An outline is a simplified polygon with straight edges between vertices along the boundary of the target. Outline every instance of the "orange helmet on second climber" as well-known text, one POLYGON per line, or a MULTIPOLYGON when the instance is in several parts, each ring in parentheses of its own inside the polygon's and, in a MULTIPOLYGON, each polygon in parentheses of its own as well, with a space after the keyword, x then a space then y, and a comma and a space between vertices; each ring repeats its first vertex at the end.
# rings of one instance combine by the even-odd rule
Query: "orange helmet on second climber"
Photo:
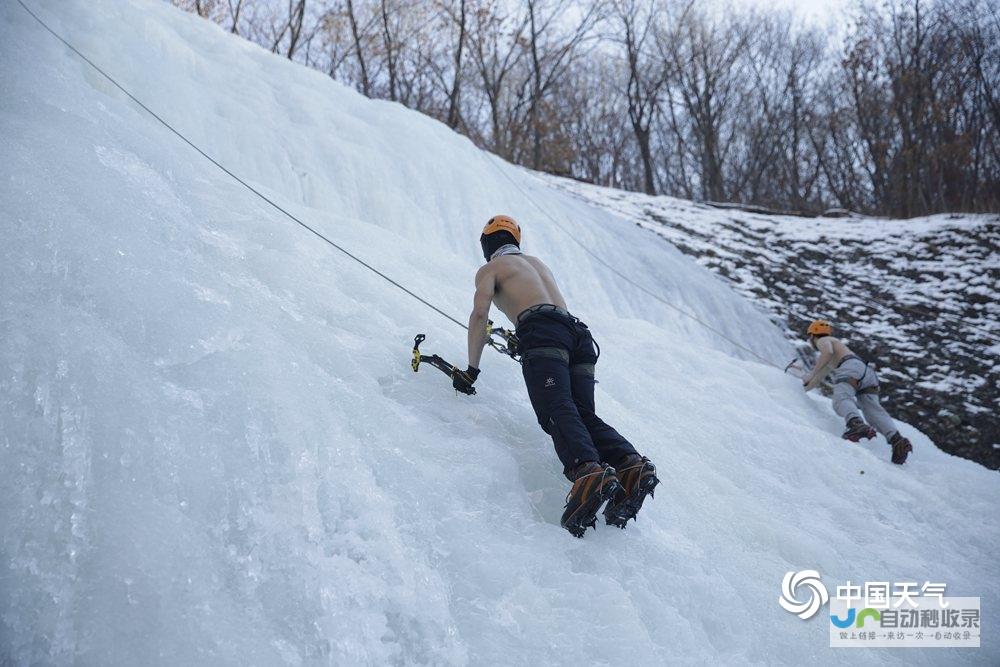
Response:
POLYGON ((505 245, 514 245, 520 248, 521 238, 521 231, 517 222, 511 217, 504 215, 495 215, 487 222, 482 231, 480 241, 485 259, 489 261, 495 252, 505 245))
POLYGON ((813 336, 827 336, 832 334, 832 325, 828 320, 818 319, 809 324, 807 330, 807 334, 813 336))

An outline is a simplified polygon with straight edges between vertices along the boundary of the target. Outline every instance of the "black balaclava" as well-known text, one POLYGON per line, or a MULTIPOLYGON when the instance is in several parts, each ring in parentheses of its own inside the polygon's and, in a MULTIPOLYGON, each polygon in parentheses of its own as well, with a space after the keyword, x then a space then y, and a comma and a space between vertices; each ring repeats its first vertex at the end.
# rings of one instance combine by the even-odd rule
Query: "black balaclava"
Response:
POLYGON ((500 247, 510 244, 520 247, 513 235, 509 232, 505 230, 501 230, 488 235, 481 235, 480 242, 486 261, 489 261, 492 256, 500 247))

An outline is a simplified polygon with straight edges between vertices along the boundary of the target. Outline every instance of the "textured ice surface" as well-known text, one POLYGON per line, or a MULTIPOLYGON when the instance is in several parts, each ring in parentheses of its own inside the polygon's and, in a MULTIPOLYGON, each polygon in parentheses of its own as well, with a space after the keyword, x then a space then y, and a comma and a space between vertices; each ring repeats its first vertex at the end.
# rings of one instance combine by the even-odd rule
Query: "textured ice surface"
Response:
POLYGON ((614 212, 659 235, 723 278, 733 289, 766 308, 787 327, 787 336, 800 342, 805 324, 818 316, 832 320, 837 331, 862 357, 878 363, 884 393, 904 420, 916 424, 945 451, 975 460, 993 469, 1000 469, 1000 456, 989 449, 992 442, 1000 441, 1000 368, 995 344, 1000 334, 1000 214, 946 214, 903 220, 855 216, 836 220, 763 214, 713 207, 671 197, 621 191, 542 174, 542 179, 591 203, 614 212))
MULTIPOLYGON (((414 333, 427 332, 427 350, 464 362, 464 331, 380 280, 255 198, 149 118, 10 3, 1 4, 0 184, 0 662, 108 664, 593 664, 877 662, 996 662, 998 500, 997 474, 943 454, 908 426, 916 451, 905 468, 891 467, 885 442, 845 445, 828 403, 802 395, 797 381, 753 360, 616 277, 544 218, 480 151, 442 125, 393 104, 372 101, 159 2, 32 2, 49 22, 214 156, 329 236, 461 319, 470 305, 480 226, 492 213, 505 212, 523 221, 526 249, 549 260, 575 312, 591 325, 602 347, 598 401, 603 414, 658 463, 664 485, 627 532, 604 528, 577 541, 557 526, 566 485, 546 437, 536 425, 515 364, 495 354, 486 355, 477 397, 457 396, 436 370, 412 374, 407 357, 414 333), (815 567, 832 583, 848 580, 945 581, 955 595, 981 595, 988 631, 979 651, 831 651, 823 621, 802 622, 776 603, 784 571, 815 567)), ((612 265, 776 362, 792 356, 769 319, 682 255, 633 226, 542 185, 532 176, 506 165, 501 168, 612 265)))

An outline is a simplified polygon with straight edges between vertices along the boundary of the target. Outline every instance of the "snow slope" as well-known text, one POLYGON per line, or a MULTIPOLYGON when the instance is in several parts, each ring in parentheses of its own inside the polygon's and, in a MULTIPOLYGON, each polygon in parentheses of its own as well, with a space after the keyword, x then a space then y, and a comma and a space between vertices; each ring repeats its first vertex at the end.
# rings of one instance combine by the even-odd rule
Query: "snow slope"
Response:
POLYGON ((896 414, 919 426, 946 451, 1000 470, 1000 349, 1000 215, 941 215, 907 221, 854 216, 844 219, 807 218, 720 209, 666 196, 656 197, 610 189, 544 175, 547 182, 651 230, 726 280, 734 289, 773 313, 792 340, 801 342, 806 324, 818 315, 830 318, 858 352, 878 362, 885 391, 896 414))
POLYGON ((325 234, 460 319, 470 304, 479 226, 499 210, 522 219, 526 247, 549 260, 575 312, 589 322, 604 350, 598 369, 600 410, 658 464, 665 484, 626 532, 601 529, 577 541, 557 526, 567 482, 531 412, 515 364, 496 354, 486 355, 477 397, 456 396, 437 371, 411 373, 407 360, 414 333, 427 332, 426 349, 462 361, 465 332, 277 213, 173 136, 44 31, 16 3, 2 3, 0 341, 0 662, 18 664, 525 664, 898 662, 980 664, 999 660, 995 555, 1000 539, 997 474, 943 453, 908 426, 917 451, 904 468, 889 466, 884 441, 848 447, 826 402, 802 395, 797 383, 624 281, 610 266, 730 336, 741 331, 755 353, 778 362, 791 352, 767 317, 667 244, 651 244, 644 230, 540 184, 533 176, 495 161, 437 123, 392 104, 374 102, 157 1, 33 1, 38 14, 205 150, 325 234), (945 581, 952 594, 983 597, 985 647, 960 651, 832 651, 822 618, 803 623, 775 603, 785 570, 817 568, 827 580, 945 581), (600 263, 531 203, 538 202, 606 263, 600 263))

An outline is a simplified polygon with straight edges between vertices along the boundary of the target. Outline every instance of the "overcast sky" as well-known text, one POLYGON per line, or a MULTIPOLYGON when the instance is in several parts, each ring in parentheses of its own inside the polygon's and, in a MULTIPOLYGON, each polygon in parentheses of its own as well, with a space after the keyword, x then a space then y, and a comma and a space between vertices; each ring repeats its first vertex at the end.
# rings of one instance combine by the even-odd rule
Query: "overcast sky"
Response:
MULTIPOLYGON (((778 9, 787 10, 804 19, 815 24, 824 25, 828 23, 839 27, 844 25, 850 10, 855 3, 850 0, 734 0, 737 4, 764 9, 778 9)), ((718 0, 721 5, 733 4, 724 0, 718 0)))

